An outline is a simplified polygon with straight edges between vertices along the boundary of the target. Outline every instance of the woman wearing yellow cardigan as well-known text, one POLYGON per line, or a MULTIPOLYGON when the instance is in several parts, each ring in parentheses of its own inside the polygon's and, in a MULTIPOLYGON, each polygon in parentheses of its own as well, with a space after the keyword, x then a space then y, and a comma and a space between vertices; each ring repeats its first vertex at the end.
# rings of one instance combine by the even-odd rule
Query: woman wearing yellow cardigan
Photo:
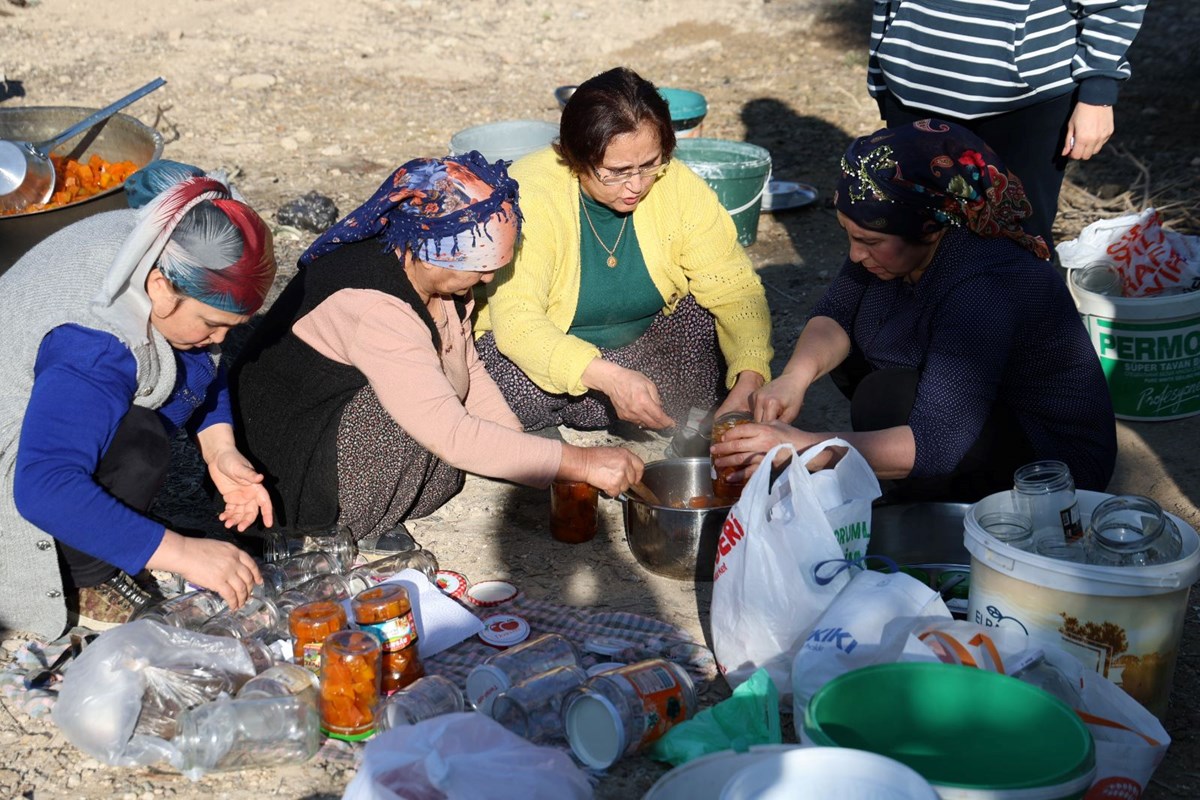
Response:
POLYGON ((556 145, 517 161, 510 174, 518 180, 525 221, 522 243, 513 264, 497 275, 476 324, 478 352, 516 414, 528 430, 563 424, 578 429, 605 428, 620 419, 645 428, 664 429, 683 421, 689 407, 710 408, 722 399, 716 414, 749 409, 749 395, 770 377, 770 317, 762 285, 737 239, 733 221, 704 181, 671 156, 676 145, 668 108, 652 84, 626 68, 616 68, 582 83, 565 106, 556 145))

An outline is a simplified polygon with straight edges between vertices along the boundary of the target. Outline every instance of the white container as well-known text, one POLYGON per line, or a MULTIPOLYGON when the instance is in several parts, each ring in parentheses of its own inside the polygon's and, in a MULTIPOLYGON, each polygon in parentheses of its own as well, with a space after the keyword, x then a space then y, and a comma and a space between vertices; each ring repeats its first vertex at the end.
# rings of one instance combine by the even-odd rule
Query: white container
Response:
POLYGON ((559 128, 557 124, 533 120, 509 120, 475 126, 459 131, 452 136, 449 143, 450 155, 461 155, 476 149, 491 163, 499 160, 512 161, 549 145, 559 135, 559 128))
POLYGON ((1162 297, 1110 297, 1083 289, 1068 281, 1069 288, 1103 367, 1117 417, 1121 419, 1159 421, 1193 416, 1200 412, 1200 291, 1162 297))
MULTIPOLYGON (((1161 718, 1165 715, 1191 585, 1200 577, 1200 536, 1181 519, 1171 514, 1183 538, 1182 558, 1171 563, 1142 567, 1109 567, 1057 560, 1007 546, 986 533, 975 518, 976 505, 965 516, 965 544, 972 557, 968 619, 985 626, 1011 626, 1026 632, 1035 642, 1053 644, 1073 654, 1088 667, 1108 678, 1161 718)), ((1089 524, 1092 511, 1108 494, 1079 490, 1078 497, 1084 528, 1089 524)))
POLYGON ((744 768, 727 783, 720 795, 720 800, 792 800, 796 798, 836 798, 840 800, 938 800, 939 795, 929 783, 913 769, 895 760, 875 753, 839 747, 811 747, 775 754, 744 768))
POLYGON ((705 755, 675 767, 656 781, 642 800, 718 800, 725 785, 744 768, 780 753, 799 749, 799 745, 780 745, 753 745, 746 753, 727 750, 705 755))

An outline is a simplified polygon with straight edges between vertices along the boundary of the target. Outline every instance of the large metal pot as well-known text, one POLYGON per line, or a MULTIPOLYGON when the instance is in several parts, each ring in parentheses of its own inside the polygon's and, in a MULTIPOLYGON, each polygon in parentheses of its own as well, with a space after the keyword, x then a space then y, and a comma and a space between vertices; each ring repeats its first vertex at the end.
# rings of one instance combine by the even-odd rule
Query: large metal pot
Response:
MULTIPOLYGON (((54 209, 0 217, 0 274, 36 244, 58 230, 93 214, 126 207, 124 190, 120 185, 85 200, 54 209)), ((141 167, 160 157, 164 141, 159 133, 131 116, 118 114, 65 142, 54 152, 58 155, 67 155, 83 161, 96 154, 108 161, 131 161, 141 167)), ((94 112, 94 108, 56 107, 0 108, 0 139, 32 141, 37 142, 49 139, 94 112)))
POLYGON ((622 496, 625 531, 630 548, 638 563, 655 574, 682 580, 711 581, 718 537, 731 505, 699 509, 676 507, 697 496, 713 497, 709 458, 676 458, 646 464, 643 482, 666 505, 651 505, 636 497, 622 496))

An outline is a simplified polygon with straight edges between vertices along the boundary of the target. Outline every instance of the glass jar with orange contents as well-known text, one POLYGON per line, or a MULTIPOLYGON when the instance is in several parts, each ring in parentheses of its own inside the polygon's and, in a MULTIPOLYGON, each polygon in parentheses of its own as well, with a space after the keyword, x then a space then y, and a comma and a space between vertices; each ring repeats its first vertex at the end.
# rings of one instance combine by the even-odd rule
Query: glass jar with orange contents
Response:
POLYGON ((587 542, 596 536, 597 525, 598 489, 585 482, 563 481, 557 480, 552 483, 550 505, 550 528, 552 537, 559 541, 573 544, 587 542))
MULTIPOLYGON (((718 498, 729 501, 736 501, 740 496, 745 482, 736 482, 729 480, 732 473, 737 472, 741 467, 725 467, 717 468, 714 463, 711 470, 714 495, 718 498)), ((748 412, 739 412, 725 413, 714 421, 712 429, 712 443, 716 444, 722 441, 724 435, 738 425, 753 422, 753 415, 748 412)))
POLYGON ((367 739, 374 731, 374 710, 380 699, 381 648, 375 636, 367 632, 352 630, 339 630, 328 636, 321 654, 320 683, 320 712, 322 731, 329 737, 350 741, 367 739))
POLYGON ((382 690, 387 695, 410 684, 425 674, 417 652, 417 630, 407 590, 399 584, 383 584, 360 592, 351 600, 354 617, 359 628, 374 635, 380 641, 382 652, 382 690))
POLYGON ((295 663, 305 667, 316 673, 320 670, 322 648, 326 639, 331 634, 347 627, 347 617, 343 608, 339 603, 327 600, 310 602, 295 607, 289 614, 289 629, 294 639, 293 648, 295 663))

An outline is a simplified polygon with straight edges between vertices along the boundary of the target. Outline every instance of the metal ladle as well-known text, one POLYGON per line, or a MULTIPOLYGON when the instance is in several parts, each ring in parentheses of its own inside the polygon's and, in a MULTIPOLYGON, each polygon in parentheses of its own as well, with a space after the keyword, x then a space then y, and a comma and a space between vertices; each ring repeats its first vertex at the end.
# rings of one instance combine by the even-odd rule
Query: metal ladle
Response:
POLYGON ((49 155, 59 145, 111 116, 118 111, 165 84, 165 80, 160 77, 110 105, 98 111, 54 137, 36 144, 24 141, 0 140, 0 212, 18 212, 30 205, 48 202, 54 190, 55 174, 49 155))

